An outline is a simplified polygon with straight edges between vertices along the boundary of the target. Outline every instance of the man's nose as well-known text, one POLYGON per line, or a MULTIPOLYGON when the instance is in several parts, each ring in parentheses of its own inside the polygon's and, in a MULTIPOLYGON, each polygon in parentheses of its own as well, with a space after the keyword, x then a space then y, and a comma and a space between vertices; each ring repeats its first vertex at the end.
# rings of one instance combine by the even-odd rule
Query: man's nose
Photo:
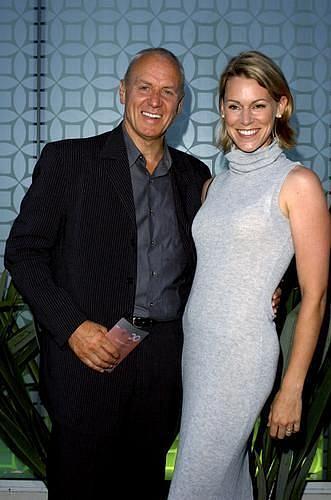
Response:
POLYGON ((153 89, 150 95, 150 102, 153 107, 157 107, 160 106, 161 98, 160 91, 156 89, 153 89))

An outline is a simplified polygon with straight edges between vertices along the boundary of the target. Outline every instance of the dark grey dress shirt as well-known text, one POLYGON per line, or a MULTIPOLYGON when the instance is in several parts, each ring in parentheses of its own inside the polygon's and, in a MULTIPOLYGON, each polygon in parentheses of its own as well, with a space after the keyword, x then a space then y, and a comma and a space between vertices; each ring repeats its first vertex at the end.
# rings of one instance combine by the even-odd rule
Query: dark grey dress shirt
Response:
POLYGON ((179 293, 179 288, 183 280, 184 269, 187 263, 179 231, 174 202, 170 171, 172 161, 167 145, 165 144, 164 155, 152 175, 147 171, 145 159, 126 132, 123 126, 124 135, 127 151, 133 189, 137 228, 137 280, 134 315, 151 318, 162 321, 166 321, 178 318, 182 306, 179 293))

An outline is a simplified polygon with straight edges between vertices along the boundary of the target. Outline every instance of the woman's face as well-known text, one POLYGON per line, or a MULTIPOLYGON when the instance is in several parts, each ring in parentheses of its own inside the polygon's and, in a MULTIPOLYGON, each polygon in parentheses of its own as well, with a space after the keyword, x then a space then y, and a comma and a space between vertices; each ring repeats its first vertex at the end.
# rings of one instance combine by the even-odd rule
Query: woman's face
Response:
POLYGON ((255 152, 258 148, 267 146, 272 140, 272 136, 275 118, 283 114, 287 101, 286 97, 282 96, 279 102, 274 101, 267 90, 259 84, 256 80, 242 76, 237 76, 229 79, 226 85, 224 99, 221 105, 221 109, 224 119, 227 132, 237 148, 245 152, 255 152))

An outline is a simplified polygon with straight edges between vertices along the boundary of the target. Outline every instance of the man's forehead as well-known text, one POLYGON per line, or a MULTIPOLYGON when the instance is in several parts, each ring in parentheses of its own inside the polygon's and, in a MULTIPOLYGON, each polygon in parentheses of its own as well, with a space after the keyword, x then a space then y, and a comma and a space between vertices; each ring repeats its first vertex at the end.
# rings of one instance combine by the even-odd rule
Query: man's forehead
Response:
POLYGON ((142 75, 150 71, 153 75, 155 71, 156 71, 165 77, 170 73, 174 72, 180 76, 179 70, 173 61, 169 60, 168 58, 157 55, 148 54, 143 56, 136 61, 133 65, 131 70, 132 74, 138 75, 142 75))
MULTIPOLYGON (((139 74, 133 75, 133 79, 134 83, 143 83, 151 85, 155 82, 155 80, 151 74, 151 78, 149 75, 144 72, 141 73, 143 74, 139 74)), ((175 82, 172 78, 166 77, 165 78, 157 79, 158 83, 162 83, 163 86, 171 88, 177 88, 179 84, 175 82)))

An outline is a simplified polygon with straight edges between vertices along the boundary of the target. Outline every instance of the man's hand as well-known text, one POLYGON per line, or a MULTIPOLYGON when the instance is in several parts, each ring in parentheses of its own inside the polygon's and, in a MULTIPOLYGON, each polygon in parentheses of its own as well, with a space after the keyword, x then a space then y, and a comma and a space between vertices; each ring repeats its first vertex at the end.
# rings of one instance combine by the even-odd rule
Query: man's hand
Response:
POLYGON ((278 287, 274 292, 273 296, 272 297, 272 305, 273 311, 276 316, 278 309, 281 299, 282 289, 278 287))
POLYGON ((115 364, 119 357, 119 355, 116 349, 106 336, 107 328, 101 325, 88 320, 86 320, 73 332, 68 341, 70 347, 83 363, 84 363, 89 367, 97 371, 102 372, 106 369, 115 364))

